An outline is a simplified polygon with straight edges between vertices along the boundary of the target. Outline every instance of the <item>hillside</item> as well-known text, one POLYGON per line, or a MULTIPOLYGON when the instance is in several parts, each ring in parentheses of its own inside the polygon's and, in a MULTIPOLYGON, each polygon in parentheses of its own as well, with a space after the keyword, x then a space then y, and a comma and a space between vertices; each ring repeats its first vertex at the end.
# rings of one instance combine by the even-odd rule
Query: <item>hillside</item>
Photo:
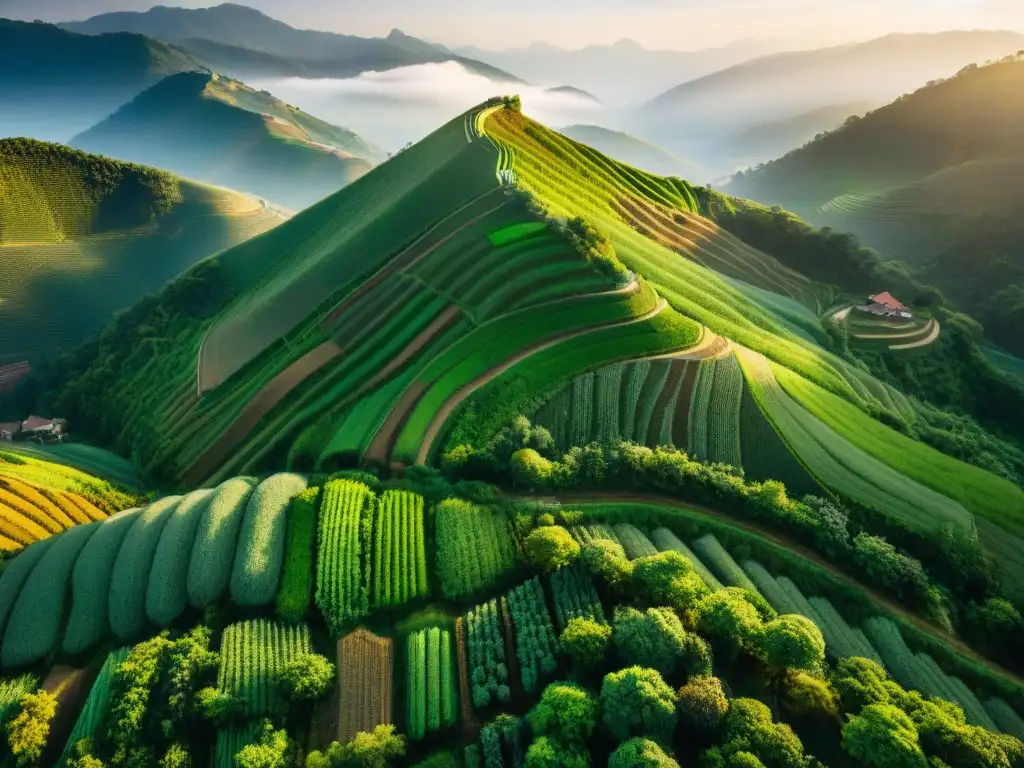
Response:
POLYGON ((720 137, 728 137, 759 124, 786 120, 830 105, 862 102, 885 103, 934 79, 951 76, 968 63, 1002 58, 1024 48, 1024 36, 1013 32, 955 31, 930 34, 895 34, 862 43, 805 51, 778 53, 754 59, 673 87, 648 102, 635 116, 633 131, 682 153, 688 147, 701 146, 709 164, 711 155, 721 153, 720 137), (678 131, 678 125, 685 119, 687 131, 678 131))
POLYGON ((293 209, 302 209, 362 176, 383 156, 381 152, 352 132, 324 122, 240 82, 213 74, 196 72, 166 78, 98 124, 71 140, 71 144, 83 150, 168 169, 213 184, 253 193, 293 209))
POLYGON ((683 160, 664 148, 623 132, 616 131, 599 126, 578 124, 567 126, 561 129, 561 133, 575 140, 588 145, 620 161, 633 166, 664 175, 680 175, 690 179, 701 178, 702 171, 697 164, 683 160))
POLYGON ((766 202, 784 205, 818 222, 855 233, 887 258, 900 259, 982 322, 992 339, 1018 354, 1023 349, 1018 331, 1024 305, 1024 253, 1021 249, 1019 200, 1024 166, 1024 97, 1024 61, 1012 59, 988 66, 967 69, 954 78, 917 91, 759 169, 734 180, 728 190, 766 202))
POLYGON ((23 139, 0 139, 0 318, 4 331, 0 338, 0 364, 7 365, 21 361, 33 363, 61 348, 69 349, 107 323, 115 312, 127 308, 177 274, 210 255, 275 226, 282 219, 267 212, 257 202, 239 194, 175 177, 162 171, 77 152, 66 147, 23 139))
MULTIPOLYGON (((890 720, 901 727, 896 765, 1009 766, 1024 753, 1024 678, 1017 648, 1024 639, 1024 549, 1024 493, 1019 484, 935 450, 914 437, 932 412, 846 355, 819 320, 836 305, 836 293, 717 225, 713 220, 743 204, 706 188, 639 170, 530 120, 517 97, 502 97, 473 108, 275 229, 207 259, 112 320, 101 336, 31 375, 19 396, 37 412, 59 412, 96 443, 129 457, 158 493, 135 508, 40 538, 9 559, 0 574, 0 712, 13 758, 28 752, 20 734, 35 733, 38 765, 98 761, 115 768, 189 760, 216 768, 279 760, 301 745, 308 766, 482 763, 573 765, 879 766, 855 737, 862 728, 890 745, 890 720)), ((48 460, 115 466, 109 455, 70 445, 50 448, 48 460)), ((22 448, 14 469, 40 455, 22 448)))
POLYGON ((104 118, 123 104, 167 75, 201 68, 199 64, 178 48, 133 34, 117 34, 94 36, 74 34, 51 25, 11 21, 0 18, 0 102, 5 106, 0 112, 0 136, 29 136, 44 140, 64 142, 104 118))
POLYGON ((283 69, 275 74, 284 75, 289 67, 296 67, 316 77, 351 77, 366 71, 383 71, 399 67, 433 62, 456 61, 476 73, 497 81, 514 81, 518 79, 489 65, 407 35, 396 29, 384 38, 365 38, 319 31, 295 29, 256 10, 242 5, 224 3, 213 7, 196 9, 156 6, 144 12, 119 12, 102 14, 83 21, 66 22, 59 26, 72 31, 91 35, 114 32, 131 32, 174 43, 182 43, 202 57, 228 65, 223 71, 235 77, 250 77, 265 73, 269 60, 260 54, 276 57, 283 69))

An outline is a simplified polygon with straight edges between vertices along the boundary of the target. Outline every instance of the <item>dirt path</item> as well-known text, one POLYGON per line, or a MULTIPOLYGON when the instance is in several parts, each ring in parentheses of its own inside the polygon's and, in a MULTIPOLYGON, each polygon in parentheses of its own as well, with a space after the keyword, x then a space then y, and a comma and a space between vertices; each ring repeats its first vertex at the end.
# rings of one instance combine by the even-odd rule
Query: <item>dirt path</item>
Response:
POLYGON ((423 442, 420 447, 416 458, 417 464, 425 464, 429 457, 432 446, 445 422, 458 406, 474 392, 523 360, 562 342, 591 333, 597 330, 642 322, 656 316, 668 306, 664 299, 660 298, 655 308, 641 316, 630 319, 624 322, 587 328, 557 335, 541 343, 523 350, 465 385, 447 399, 442 407, 437 411, 425 433, 423 442))
POLYGON ((903 332, 885 333, 866 333, 852 334, 852 338, 859 340, 895 340, 913 338, 924 334, 926 335, 932 332, 937 323, 933 317, 923 326, 914 328, 911 330, 903 332))
POLYGON ((732 345, 729 339, 715 333, 706 327, 702 327, 702 335, 700 341, 695 345, 683 351, 648 357, 639 359, 654 360, 685 360, 698 361, 723 357, 732 352, 732 345))
POLYGON ((608 503, 612 502, 646 504, 691 511, 728 524, 736 528, 756 535, 800 556, 826 571, 836 579, 863 592, 869 599, 885 611, 897 615, 923 632, 950 645, 962 655, 1019 685, 1024 687, 1024 678, 981 655, 955 636, 939 628, 909 611, 905 607, 867 586, 815 552, 773 531, 746 520, 741 520, 701 505, 683 502, 673 498, 655 494, 603 492, 584 494, 566 494, 539 497, 533 496, 511 496, 526 500, 552 500, 573 508, 584 507, 588 504, 608 503))
POLYGON ((838 322, 844 321, 852 311, 853 307, 846 307, 839 310, 832 315, 832 319, 838 322))

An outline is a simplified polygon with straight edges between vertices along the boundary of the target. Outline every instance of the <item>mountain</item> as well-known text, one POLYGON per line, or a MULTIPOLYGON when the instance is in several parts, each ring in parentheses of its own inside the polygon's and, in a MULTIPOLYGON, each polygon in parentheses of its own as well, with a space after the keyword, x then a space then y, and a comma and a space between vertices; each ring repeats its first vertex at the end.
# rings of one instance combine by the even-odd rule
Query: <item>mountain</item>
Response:
POLYGON ((383 155, 351 131, 330 125, 245 84, 211 73, 181 73, 162 80, 95 126, 75 137, 70 144, 83 150, 169 169, 182 175, 260 195, 289 208, 301 209, 365 174, 383 155))
POLYGON ((782 204, 818 222, 855 233, 889 258, 903 260, 922 277, 981 320, 991 338, 1012 351, 1024 351, 1019 331, 1024 312, 1024 231, 1022 227, 1024 176, 1024 58, 1013 59, 983 67, 969 67, 955 77, 921 89, 843 126, 806 146, 737 179, 728 189, 768 203, 782 204))
POLYGON ((593 147, 617 160, 648 171, 666 175, 680 175, 690 179, 701 178, 704 171, 696 164, 685 161, 664 148, 645 141, 629 134, 594 125, 577 124, 564 127, 560 133, 582 143, 593 147))
POLYGON ((258 202, 237 193, 178 178, 166 172, 89 155, 62 146, 25 139, 0 139, 0 324, 0 365, 34 363, 62 348, 69 349, 147 293, 208 256, 269 229, 283 219, 268 212, 258 202))
POLYGON ((470 46, 456 47, 455 52, 517 74, 531 82, 552 86, 570 82, 606 102, 617 105, 635 104, 650 98, 684 80, 700 77, 779 49, 775 43, 751 40, 740 40, 723 47, 692 51, 650 50, 627 38, 611 45, 591 45, 577 50, 567 50, 546 43, 536 42, 524 48, 493 51, 470 46))
POLYGON ((737 134, 727 141, 731 164, 747 166, 778 157, 809 142, 821 133, 836 129, 849 118, 862 115, 879 104, 866 101, 829 105, 788 118, 754 125, 737 134))
POLYGON ((954 31, 931 34, 895 34, 861 43, 807 51, 785 52, 757 58, 676 86, 648 102, 633 118, 640 134, 677 151, 701 144, 705 155, 713 152, 720 136, 734 135, 756 124, 785 120, 830 105, 867 101, 885 103, 932 80, 952 75, 968 63, 1001 58, 1024 47, 1024 34, 997 31, 954 31), (688 130, 677 130, 684 119, 688 130))
POLYGON ((166 75, 201 69, 201 65, 179 48, 134 34, 116 34, 93 36, 75 34, 51 25, 11 21, 0 18, 0 126, 0 136, 27 136, 56 141, 65 141, 103 118, 166 75))
POLYGON ((156 6, 145 12, 118 12, 102 14, 83 21, 64 22, 60 26, 72 31, 91 35, 113 32, 133 32, 169 42, 182 44, 219 65, 226 74, 240 78, 265 74, 272 61, 282 67, 279 75, 297 67, 315 77, 351 77, 365 71, 381 71, 423 63, 457 61, 471 71, 494 80, 519 81, 516 77, 490 66, 394 30, 386 38, 368 38, 311 30, 299 30, 246 6, 225 3, 211 8, 196 9, 156 6))

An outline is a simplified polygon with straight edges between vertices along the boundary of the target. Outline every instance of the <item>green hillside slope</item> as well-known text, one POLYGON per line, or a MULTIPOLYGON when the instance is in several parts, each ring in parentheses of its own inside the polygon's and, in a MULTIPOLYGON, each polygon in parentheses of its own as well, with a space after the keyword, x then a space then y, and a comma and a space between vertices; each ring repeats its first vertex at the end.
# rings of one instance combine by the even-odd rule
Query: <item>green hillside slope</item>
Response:
POLYGON ((586 144, 624 163, 653 172, 666 175, 680 175, 690 179, 697 177, 702 171, 697 164, 685 161, 666 149, 623 132, 615 131, 594 125, 570 125, 559 130, 562 134, 582 143, 586 144))
POLYGON ((0 323, 0 362, 38 361, 41 357, 72 346, 104 325, 117 310, 125 309, 175 275, 209 255, 269 229, 281 221, 255 201, 239 194, 175 177, 165 172, 85 154, 62 146, 22 139, 0 140, 0 323))
POLYGON ((967 68, 956 77, 920 90, 848 124, 801 149, 734 180, 728 190, 768 203, 782 204, 815 221, 857 234, 865 243, 880 250, 884 258, 905 260, 924 281, 934 284, 982 322, 993 339, 1010 350, 1021 351, 1019 325, 1024 307, 1024 254, 1020 247, 1020 201, 1024 172, 1024 61, 1011 59, 987 66, 967 68))
POLYGON ((29 136, 44 140, 64 142, 107 116, 123 104, 168 74, 200 69, 200 65, 182 50, 168 44, 133 34, 112 34, 95 36, 76 34, 51 25, 19 22, 0 18, 0 104, 0 136, 29 136))
POLYGON ((200 180, 256 194, 294 209, 302 209, 363 175, 382 155, 351 131, 325 123, 243 83, 207 73, 184 73, 164 79, 104 120, 73 139, 71 144, 87 151, 161 167, 200 180))
MULTIPOLYGON (((625 385, 621 368, 599 393, 599 415, 628 396, 641 443, 679 445, 769 479, 778 468, 798 490, 824 489, 848 503, 928 536, 947 523, 970 533, 983 520, 993 533, 1024 527, 1024 494, 1016 486, 945 456, 875 420, 909 431, 919 414, 904 395, 833 352, 816 316, 831 302, 831 292, 721 229, 704 216, 732 203, 707 189, 637 171, 531 121, 514 108, 491 104, 472 110, 282 227, 223 254, 194 271, 156 306, 139 307, 119 320, 98 353, 110 366, 104 371, 85 355, 66 372, 73 382, 53 402, 157 476, 190 485, 266 468, 316 469, 364 461, 386 466, 424 463, 463 444, 476 451, 518 413, 530 413, 577 376, 613 363, 677 356, 671 366, 654 360, 660 375, 625 385), (743 352, 711 379, 679 361, 721 357, 731 346, 743 352), (165 304, 201 292, 205 300, 181 323, 165 304), (817 410, 823 398, 832 398, 858 416, 834 423, 817 410), (168 352, 156 353, 141 342, 149 336, 165 340, 168 352), (791 458, 763 456, 763 444, 792 454, 791 458), (749 449, 745 455, 739 417, 745 409, 749 449), (717 411, 708 404, 724 399, 730 410, 717 411), (99 422, 91 413, 117 413, 99 422)), ((588 424, 564 448, 605 435, 588 424)))

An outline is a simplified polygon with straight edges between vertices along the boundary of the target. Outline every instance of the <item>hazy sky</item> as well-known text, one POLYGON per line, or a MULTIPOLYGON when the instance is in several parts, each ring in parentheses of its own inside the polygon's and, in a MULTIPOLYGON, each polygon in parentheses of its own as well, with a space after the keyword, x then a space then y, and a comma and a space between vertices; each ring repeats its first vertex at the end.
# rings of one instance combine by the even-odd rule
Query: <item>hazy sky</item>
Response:
MULTIPOLYGON (((239 3, 249 5, 294 26, 373 36, 385 35, 392 27, 446 44, 473 44, 491 48, 518 47, 539 39, 570 47, 613 42, 627 36, 649 47, 686 50, 722 45, 737 39, 754 38, 778 41, 803 48, 869 38, 896 31, 934 31, 957 28, 1010 28, 1024 30, 1024 0, 788 0, 784 3, 772 0, 243 0, 239 3)), ((0 0, 0 16, 51 21, 79 19, 110 10, 144 10, 157 3, 152 0, 0 0)), ((199 8, 215 4, 208 0, 165 0, 164 4, 199 8)))

